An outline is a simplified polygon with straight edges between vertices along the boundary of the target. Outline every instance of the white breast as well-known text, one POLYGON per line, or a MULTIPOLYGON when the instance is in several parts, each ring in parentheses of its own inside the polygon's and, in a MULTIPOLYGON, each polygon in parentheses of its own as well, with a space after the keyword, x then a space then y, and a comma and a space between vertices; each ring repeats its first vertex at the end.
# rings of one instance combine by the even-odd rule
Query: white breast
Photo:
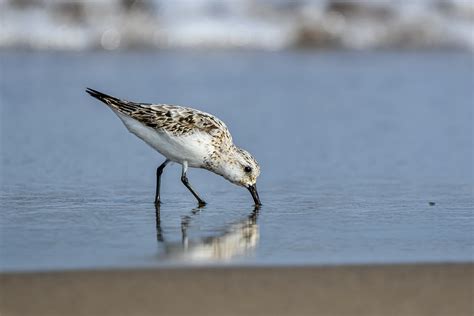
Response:
POLYGON ((114 111, 119 117, 130 132, 134 134, 160 153, 170 160, 181 164, 185 161, 187 161, 189 167, 202 167, 204 163, 204 159, 211 153, 212 149, 212 143, 211 145, 212 136, 206 133, 198 132, 180 136, 173 135, 169 133, 155 130, 128 116, 117 111, 114 111))

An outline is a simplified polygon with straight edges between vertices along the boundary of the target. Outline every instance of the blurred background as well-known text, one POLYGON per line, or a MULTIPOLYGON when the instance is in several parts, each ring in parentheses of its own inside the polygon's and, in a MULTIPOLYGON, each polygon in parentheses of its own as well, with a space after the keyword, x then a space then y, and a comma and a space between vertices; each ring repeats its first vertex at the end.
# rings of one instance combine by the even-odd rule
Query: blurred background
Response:
POLYGON ((0 0, 0 74, 1 156, 0 269, 4 271, 201 264, 270 265, 474 261, 473 174, 474 1, 465 0, 347 1, 312 0, 256 0, 94 1, 0 0), (263 168, 258 185, 264 206, 256 213, 248 192, 205 170, 191 170, 188 174, 191 183, 209 204, 197 210, 194 199, 179 181, 180 166, 166 167, 162 182, 164 203, 159 213, 154 209, 155 169, 164 159, 127 131, 109 109, 83 92, 87 86, 132 101, 181 104, 214 114, 228 124, 236 143, 252 153, 263 168))
POLYGON ((401 0, 397 1, 381 0, 366 1, 298 0, 180 0, 173 1, 153 0, 97 0, 93 1, 53 0, 0 0, 0 48, 23 48, 39 50, 66 50, 75 51, 105 49, 110 50, 133 49, 194 48, 233 48, 275 50, 294 48, 333 49, 455 49, 474 50, 474 41, 472 31, 474 20, 474 3, 469 0, 401 0))

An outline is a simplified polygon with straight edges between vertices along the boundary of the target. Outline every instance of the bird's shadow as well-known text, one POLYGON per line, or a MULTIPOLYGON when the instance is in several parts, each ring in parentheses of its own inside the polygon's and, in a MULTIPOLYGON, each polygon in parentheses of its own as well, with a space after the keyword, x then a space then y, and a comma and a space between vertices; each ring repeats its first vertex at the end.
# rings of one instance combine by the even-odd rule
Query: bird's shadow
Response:
POLYGON ((158 243, 164 246, 164 252, 159 256, 161 260, 173 260, 195 262, 212 262, 227 261, 233 258, 244 256, 256 248, 259 238, 259 228, 257 222, 259 214, 259 207, 254 207, 248 216, 243 219, 227 225, 215 235, 204 238, 189 238, 188 233, 188 229, 194 217, 204 210, 201 208, 193 208, 188 215, 182 217, 181 224, 181 242, 171 241, 167 241, 164 235, 161 223, 161 209, 158 204, 155 208, 156 220, 156 236, 158 243))

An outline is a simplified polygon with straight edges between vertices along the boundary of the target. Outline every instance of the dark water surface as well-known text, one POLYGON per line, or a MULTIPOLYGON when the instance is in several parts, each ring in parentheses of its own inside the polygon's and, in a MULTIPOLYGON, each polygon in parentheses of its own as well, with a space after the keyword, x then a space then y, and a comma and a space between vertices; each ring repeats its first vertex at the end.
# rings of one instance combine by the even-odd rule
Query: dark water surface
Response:
POLYGON ((291 53, 219 52, 177 52, 105 54, 1 53, 1 177, 0 270, 26 270, 231 263, 236 264, 331 264, 352 263, 474 261, 473 178, 473 59, 471 55, 446 52, 430 53, 291 53), (166 168, 163 179, 163 205, 158 218, 153 203, 156 168, 164 159, 127 131, 109 109, 84 93, 87 86, 131 100, 188 105, 215 114, 228 124, 237 144, 249 150, 259 161, 263 170, 258 185, 264 206, 255 214, 249 193, 206 171, 191 169, 188 175, 192 184, 210 204, 199 210, 193 198, 180 182, 180 167, 176 165, 166 168))

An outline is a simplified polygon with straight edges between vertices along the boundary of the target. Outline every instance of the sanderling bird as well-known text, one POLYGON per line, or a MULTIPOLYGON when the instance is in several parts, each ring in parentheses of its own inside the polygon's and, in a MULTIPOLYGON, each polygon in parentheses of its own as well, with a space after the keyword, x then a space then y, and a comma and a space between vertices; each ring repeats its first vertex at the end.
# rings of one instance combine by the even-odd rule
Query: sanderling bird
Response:
POLYGON ((224 177, 224 178, 237 185, 246 187, 251 194, 256 205, 261 205, 256 186, 256 180, 260 173, 260 169, 256 160, 246 151, 234 145, 231 134, 224 122, 212 115, 195 109, 175 105, 142 103, 133 102, 119 99, 89 88, 85 92, 108 105, 124 124, 128 130, 167 158, 156 170, 156 185, 155 204, 161 204, 160 192, 161 176, 164 169, 169 162, 175 162, 182 165, 181 181, 197 200, 200 206, 207 204, 199 196, 188 181, 187 174, 188 167, 206 169, 224 177))

